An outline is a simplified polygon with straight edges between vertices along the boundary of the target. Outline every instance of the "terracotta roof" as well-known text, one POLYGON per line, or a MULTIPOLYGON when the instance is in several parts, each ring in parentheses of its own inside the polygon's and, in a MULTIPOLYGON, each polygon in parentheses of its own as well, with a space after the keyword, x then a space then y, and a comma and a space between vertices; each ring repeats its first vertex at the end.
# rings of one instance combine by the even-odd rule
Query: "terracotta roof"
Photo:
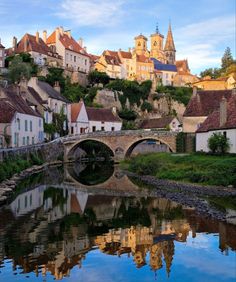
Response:
POLYGON ((119 51, 120 54, 122 58, 128 59, 132 59, 132 53, 131 52, 123 51, 119 51))
POLYGON ((147 63, 152 63, 152 62, 151 58, 150 60, 148 56, 147 58, 145 55, 137 55, 137 60, 138 62, 147 63))
POLYGON ((119 66, 121 62, 120 61, 116 56, 104 55, 103 55, 105 60, 107 64, 114 65, 115 65, 119 66))
POLYGON ((58 92, 49 84, 43 81, 38 80, 38 83, 37 83, 40 88, 49 95, 49 97, 53 98, 54 99, 60 100, 66 103, 69 103, 69 101, 63 96, 58 92))
POLYGON ((0 100, 0 123, 11 123, 12 120, 16 112, 16 110, 9 102, 4 100, 0 100))
POLYGON ((83 212, 81 208, 78 200, 75 194, 72 194, 71 197, 71 213, 77 213, 81 215, 83 214, 83 212))
POLYGON ((46 43, 50 45, 51 44, 55 44, 56 42, 56 31, 54 31, 47 39, 46 43))
POLYGON ((170 117, 164 117, 155 119, 151 119, 145 120, 141 123, 140 128, 146 129, 157 128, 165 128, 171 123, 174 118, 175 117, 168 116, 170 117))
POLYGON ((231 97, 232 91, 230 90, 213 90, 211 91, 198 91, 196 95, 193 95, 190 101, 187 106, 187 107, 184 113, 184 116, 194 116, 192 117, 201 116, 207 116, 213 112, 214 110, 218 109, 221 101, 224 96, 227 100, 231 97))
POLYGON ((75 103, 71 104, 71 122, 76 122, 79 114, 83 105, 83 103, 81 100, 79 103, 75 103))
POLYGON ((111 122, 121 122, 121 120, 111 112, 113 111, 109 109, 93 108, 91 108, 87 107, 86 110, 87 110, 88 118, 90 121, 94 121, 111 122))
POLYGON ((96 61, 101 57, 99 56, 92 54, 88 54, 93 61, 96 61))
POLYGON ((198 132, 205 132, 213 130, 223 129, 227 129, 236 128, 236 93, 229 98, 229 99, 227 103, 227 119, 225 124, 221 126, 220 125, 220 112, 219 108, 209 115, 206 120, 205 120, 197 131, 198 132))
POLYGON ((15 53, 19 53, 30 52, 32 51, 37 52, 41 54, 44 54, 48 56, 54 57, 61 58, 58 54, 58 53, 52 51, 45 43, 41 38, 39 38, 39 42, 37 42, 36 38, 37 37, 26 33, 22 38, 17 44, 17 46, 16 50, 12 51, 14 50, 12 48, 8 49, 8 54, 15 53))

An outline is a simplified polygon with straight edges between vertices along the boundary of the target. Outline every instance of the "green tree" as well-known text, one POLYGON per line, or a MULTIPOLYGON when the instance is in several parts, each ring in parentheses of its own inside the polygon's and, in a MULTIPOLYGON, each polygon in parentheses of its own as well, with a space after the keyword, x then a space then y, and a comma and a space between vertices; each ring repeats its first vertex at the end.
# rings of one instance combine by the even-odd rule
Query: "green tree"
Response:
POLYGON ((141 106, 141 110, 144 112, 146 110, 149 112, 151 112, 153 109, 152 105, 148 102, 146 101, 145 100, 141 106))
POLYGON ((228 67, 232 64, 234 63, 234 61, 233 57, 231 53, 231 49, 228 47, 227 47, 221 60, 222 64, 221 65, 223 71, 225 71, 227 68, 228 67))
POLYGON ((213 133, 213 134, 208 140, 208 147, 211 151, 213 153, 219 153, 223 154, 227 152, 229 150, 230 146, 229 140, 226 136, 221 133, 213 133))
POLYGON ((200 73, 200 77, 202 78, 208 76, 209 76, 213 79, 215 79, 221 76, 221 69, 219 68, 209 68, 205 70, 200 73))
POLYGON ((15 56, 12 60, 10 65, 9 68, 9 76, 10 80, 14 83, 18 83, 24 78, 28 80, 30 79, 31 75, 32 69, 29 63, 25 63, 20 56, 15 56))
POLYGON ((66 79, 63 74, 64 70, 60 68, 52 67, 50 68, 48 68, 48 75, 47 73, 46 78, 42 77, 40 79, 45 81, 51 85, 52 86, 56 85, 55 84, 55 82, 59 82, 59 84, 61 88, 62 93, 63 93, 65 89, 66 79))
POLYGON ((89 85, 90 83, 93 87, 93 85, 101 83, 103 86, 109 83, 110 79, 110 77, 104 72, 100 72, 96 70, 91 72, 90 72, 88 76, 89 85))
POLYGON ((119 113, 118 114, 121 119, 128 121, 134 121, 137 117, 137 113, 134 111, 130 110, 126 108, 122 109, 124 110, 119 111, 119 113))

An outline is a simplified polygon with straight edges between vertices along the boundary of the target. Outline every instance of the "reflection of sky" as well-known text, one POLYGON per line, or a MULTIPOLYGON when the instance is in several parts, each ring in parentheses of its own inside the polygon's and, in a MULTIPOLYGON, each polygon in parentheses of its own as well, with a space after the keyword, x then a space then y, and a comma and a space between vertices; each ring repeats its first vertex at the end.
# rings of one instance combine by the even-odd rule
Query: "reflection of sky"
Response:
MULTIPOLYGON (((142 282, 155 281, 182 282, 193 282, 198 281, 205 282, 235 282, 236 276, 236 252, 229 251, 227 256, 222 253, 219 248, 219 238, 213 234, 197 234, 196 238, 189 237, 187 243, 175 242, 175 253, 172 265, 169 280, 165 270, 165 265, 163 262, 163 268, 157 271, 156 278, 154 272, 150 270, 149 261, 149 257, 147 257, 147 265, 137 270, 132 255, 129 259, 126 254, 119 257, 102 254, 99 250, 94 250, 87 254, 85 259, 82 263, 82 268, 75 266, 71 272, 70 276, 63 280, 73 282, 97 282, 101 281, 106 282, 142 282)), ((45 280, 40 274, 37 279, 34 273, 28 274, 14 275, 9 259, 0 270, 0 281, 54 281, 54 278, 48 273, 45 280)), ((21 269, 15 272, 20 273, 21 269)))

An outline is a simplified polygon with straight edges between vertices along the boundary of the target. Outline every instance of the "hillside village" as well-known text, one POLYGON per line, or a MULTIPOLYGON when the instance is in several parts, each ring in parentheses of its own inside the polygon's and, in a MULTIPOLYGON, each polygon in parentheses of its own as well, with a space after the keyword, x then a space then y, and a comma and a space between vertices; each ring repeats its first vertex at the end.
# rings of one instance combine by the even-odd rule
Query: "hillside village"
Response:
POLYGON ((0 43, 0 148, 13 148, 32 145, 52 140, 61 136, 81 134, 98 131, 118 131, 127 129, 160 130, 180 132, 184 143, 192 142, 192 146, 185 145, 185 150, 208 151, 208 140, 214 132, 220 132, 230 140, 229 152, 236 153, 236 72, 235 61, 229 56, 218 78, 208 75, 200 77, 191 73, 187 59, 176 60, 176 48, 171 25, 165 39, 157 25, 154 33, 150 35, 150 49, 148 45, 148 38, 142 34, 134 37, 134 47, 127 50, 104 50, 100 56, 89 53, 82 39, 74 40, 71 31, 58 27, 49 35, 46 30, 41 35, 37 31, 35 35, 26 33, 19 41, 14 35, 11 48, 4 48, 4 38, 0 43), (196 136, 196 148, 194 142, 196 136))

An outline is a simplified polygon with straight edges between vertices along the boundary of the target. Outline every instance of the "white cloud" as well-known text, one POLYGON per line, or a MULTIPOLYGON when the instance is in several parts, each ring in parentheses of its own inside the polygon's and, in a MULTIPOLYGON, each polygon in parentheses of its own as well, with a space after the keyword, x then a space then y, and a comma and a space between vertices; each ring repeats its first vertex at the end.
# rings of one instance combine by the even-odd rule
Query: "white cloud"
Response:
POLYGON ((207 67, 215 67, 220 65, 220 61, 222 56, 222 48, 225 49, 228 44, 226 43, 232 42, 230 47, 235 48, 234 44, 235 40, 235 27, 234 23, 235 19, 234 16, 230 16, 226 17, 221 17, 210 19, 206 21, 201 22, 192 24, 186 26, 175 30, 174 35, 176 43, 177 51, 177 58, 188 58, 190 66, 193 71, 198 71, 207 67))
POLYGON ((110 26, 115 24, 120 21, 122 15, 124 15, 123 6, 125 2, 124 0, 118 0, 114 1, 108 0, 63 0, 60 6, 61 11, 57 14, 62 18, 71 20, 78 26, 88 26, 99 27, 110 26))

